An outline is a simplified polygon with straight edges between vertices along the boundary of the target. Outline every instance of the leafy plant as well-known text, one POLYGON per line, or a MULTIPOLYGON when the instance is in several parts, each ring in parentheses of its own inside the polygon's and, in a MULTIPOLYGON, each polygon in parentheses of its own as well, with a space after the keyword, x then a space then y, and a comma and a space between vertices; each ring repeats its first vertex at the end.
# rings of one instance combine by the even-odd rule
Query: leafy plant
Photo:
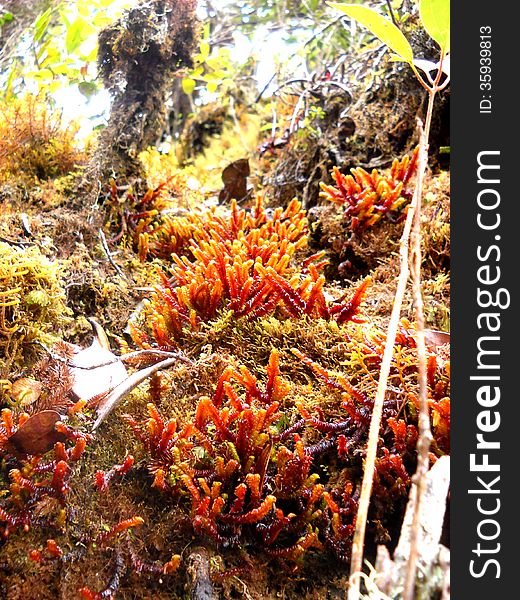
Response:
POLYGON ((318 272, 324 264, 321 255, 314 255, 305 260, 301 272, 294 257, 307 243, 307 220, 298 201, 294 199, 285 210, 277 208, 270 218, 259 196, 251 214, 240 208, 233 200, 229 216, 225 217, 212 210, 201 216, 192 216, 191 221, 194 227, 188 253, 172 254, 172 278, 161 272, 161 281, 146 304, 141 325, 130 322, 130 329, 135 343, 146 348, 153 344, 165 348, 175 348, 202 325, 216 318, 219 311, 229 311, 237 318, 254 319, 277 312, 289 317, 300 317, 304 315, 335 321, 339 324, 359 320, 358 311, 370 279, 365 279, 353 293, 349 301, 344 297, 336 301, 327 300, 324 291, 325 277, 318 272))
POLYGON ((20 368, 27 360, 27 351, 29 342, 51 343, 56 340, 56 333, 70 322, 70 311, 66 305, 66 298, 63 282, 64 273, 63 268, 43 255, 37 247, 19 248, 0 241, 0 381, 14 368, 20 368))
POLYGON ((397 216, 399 212, 411 199, 410 183, 417 168, 418 148, 411 157, 405 156, 401 161, 395 159, 388 175, 382 175, 375 169, 370 173, 360 167, 351 170, 351 175, 344 176, 337 167, 333 167, 332 176, 336 185, 332 186, 320 183, 321 191, 319 195, 346 208, 344 214, 353 230, 366 228, 373 225, 385 216, 392 215, 397 216))
MULTIPOLYGON (((102 0, 82 0, 76 1, 64 0, 58 3, 53 3, 36 17, 31 26, 25 30, 12 55, 3 94, 7 98, 18 93, 21 88, 30 85, 34 88, 52 93, 71 84, 77 84, 79 91, 89 97, 97 91, 98 87, 96 80, 97 34, 100 29, 110 22, 127 6, 131 5, 132 1, 102 0)), ((8 12, 1 19, 7 19, 8 12)))
POLYGON ((64 123, 59 112, 53 112, 42 95, 26 94, 10 101, 0 100, 0 183, 10 182, 33 186, 36 182, 63 176, 73 171, 74 167, 85 161, 86 153, 79 149, 75 138, 79 127, 74 123, 64 123))
POLYGON ((217 92, 223 97, 227 91, 235 85, 235 78, 238 66, 231 58, 230 48, 220 46, 211 47, 209 25, 204 28, 204 32, 199 45, 199 51, 193 56, 194 66, 182 80, 182 89, 187 94, 192 94, 197 88, 200 96, 201 88, 211 95, 217 92))
MULTIPOLYGON (((306 386, 306 396, 320 398, 320 403, 307 402, 293 382, 281 377, 278 350, 271 351, 263 384, 246 366, 229 365, 223 370, 212 395, 198 397, 194 415, 179 419, 163 415, 152 402, 147 406, 148 417, 140 421, 129 415, 124 417, 144 448, 146 465, 153 479, 152 485, 173 501, 188 508, 196 535, 212 540, 221 551, 234 547, 259 549, 269 557, 298 567, 308 551, 330 552, 343 562, 349 561, 358 503, 358 491, 364 442, 368 433, 372 401, 362 388, 378 369, 384 346, 382 331, 367 328, 364 332, 365 343, 351 342, 359 356, 352 358, 358 369, 353 376, 357 382, 323 367, 296 349, 292 351, 300 362, 311 370, 321 387, 317 392, 306 386)), ((403 403, 395 397, 386 399, 384 409, 384 430, 375 465, 374 504, 372 518, 383 518, 394 510, 396 503, 402 503, 409 490, 417 436, 415 403, 411 392, 416 374, 415 342, 403 322, 393 362, 396 384, 406 399, 403 403)), ((445 366, 431 355, 429 392, 432 420, 444 426, 436 431, 435 455, 442 455, 445 432, 449 430, 449 418, 437 412, 439 403, 444 402, 449 382, 445 366)), ((118 465, 113 472, 119 472, 123 465, 118 465)))

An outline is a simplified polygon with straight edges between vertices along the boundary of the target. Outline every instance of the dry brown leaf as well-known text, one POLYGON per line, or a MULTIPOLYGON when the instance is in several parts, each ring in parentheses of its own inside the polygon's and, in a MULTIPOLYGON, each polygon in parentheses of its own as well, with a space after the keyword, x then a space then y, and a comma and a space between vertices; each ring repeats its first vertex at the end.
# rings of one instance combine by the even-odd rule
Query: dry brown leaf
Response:
POLYGON ((35 414, 19 427, 17 431, 8 439, 8 443, 19 452, 32 455, 41 455, 51 450, 56 442, 62 442, 66 439, 65 435, 55 430, 56 423, 61 419, 59 413, 53 410, 45 410, 35 414))
POLYGON ((9 392, 12 399, 21 406, 24 407, 31 405, 39 398, 42 392, 43 388, 42 384, 37 380, 27 377, 23 377, 14 382, 9 392))

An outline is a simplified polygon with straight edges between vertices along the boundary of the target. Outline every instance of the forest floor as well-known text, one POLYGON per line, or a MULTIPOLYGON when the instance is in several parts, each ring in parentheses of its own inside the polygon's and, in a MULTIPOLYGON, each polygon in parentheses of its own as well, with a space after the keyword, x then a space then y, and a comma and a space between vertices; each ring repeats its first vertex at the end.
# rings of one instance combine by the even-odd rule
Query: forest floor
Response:
MULTIPOLYGON (((157 150, 146 158, 148 179, 129 189, 120 182, 99 182, 100 193, 94 201, 81 190, 89 175, 88 166, 62 171, 58 177, 35 177, 14 181, 4 176, 0 191, 1 312, 0 403, 15 418, 10 430, 4 409, 0 481, 0 525, 6 532, 0 543, 0 597, 12 600, 76 599, 104 597, 155 599, 189 597, 195 586, 189 561, 194 548, 202 546, 208 554, 215 593, 222 598, 282 599, 330 599, 344 597, 353 520, 349 512, 358 495, 367 423, 363 410, 371 405, 399 268, 398 249, 406 203, 369 225, 356 227, 342 205, 332 202, 320 191, 319 182, 335 185, 329 174, 336 161, 313 155, 317 144, 296 142, 253 157, 249 182, 261 183, 233 212, 230 200, 201 194, 194 166, 184 172, 164 165, 157 150), (259 443, 256 468, 262 474, 265 493, 273 494, 285 515, 297 513, 302 527, 284 530, 271 545, 263 534, 273 523, 274 513, 238 528, 212 514, 220 532, 212 537, 210 525, 194 527, 196 514, 203 514, 190 489, 181 489, 179 459, 160 455, 152 442, 153 416, 146 404, 153 403, 164 418, 203 426, 209 445, 200 451, 229 460, 214 432, 220 421, 201 416, 201 398, 216 396, 219 379, 229 369, 225 390, 232 405, 233 391, 252 405, 252 388, 277 398, 282 411, 259 443), (211 300, 203 286, 207 272, 186 271, 190 309, 179 330, 161 307, 168 305, 168 285, 157 273, 181 274, 183 261, 203 264, 210 240, 224 239, 237 220, 262 216, 242 229, 228 246, 235 248, 257 227, 256 243, 268 248, 269 222, 279 226, 270 256, 286 253, 289 267, 277 271, 290 288, 270 274, 270 294, 278 293, 271 312, 238 315, 223 291, 218 310, 206 317, 211 300), (98 408, 94 402, 78 408, 65 372, 52 379, 61 362, 52 363, 62 341, 85 348, 92 343, 91 316, 103 327, 115 356, 152 347, 180 353, 188 359, 160 372, 125 396, 90 438, 98 408), (24 412, 30 416, 49 409, 69 417, 65 421, 77 434, 62 439, 61 457, 69 466, 62 494, 49 481, 60 455, 53 444, 36 458, 10 443, 24 412), (339 306, 361 294, 345 321, 315 309, 305 312, 291 289, 309 302, 309 289, 328 307, 339 306), (294 464, 311 455, 312 464, 284 484, 282 440, 294 464), (135 465, 104 488, 96 484, 96 474, 122 464, 132 454, 135 465), (297 498, 303 489, 320 496, 311 518, 297 498), (20 394, 16 381, 29 379, 42 385, 43 395, 20 394), (114 525, 138 515, 144 523, 104 538, 114 525), (304 162, 308 177, 303 183, 279 185, 281 173, 288 183, 304 162), (145 423, 141 441, 123 414, 145 423), (80 436, 87 441, 81 458, 70 455, 80 436), (323 443, 323 449, 297 455, 301 441, 307 449, 323 443), (156 472, 166 464, 166 484, 159 486, 156 472), (304 202, 282 216, 292 196, 304 202), (358 429, 361 435, 345 451, 340 448, 358 429), (294 425, 294 436, 280 437, 280 431, 294 425), (181 566, 165 567, 178 554, 181 566), (272 351, 278 353, 279 371, 273 366, 272 351), (265 197, 255 209, 256 191, 265 197), (286 234, 288 247, 278 247, 286 234), (317 264, 315 277, 307 265, 317 264), (275 380, 278 392, 268 390, 275 380), (197 280, 199 290, 188 289, 197 280)), ((366 558, 373 563, 377 544, 396 548, 415 459, 411 448, 416 420, 412 297, 406 293, 382 432, 377 492, 369 519, 366 558)), ((449 169, 437 152, 425 183, 423 223, 423 289, 429 337, 430 395, 434 436, 432 460, 449 452, 449 418, 444 411, 449 393, 449 336, 437 332, 449 332, 449 169)), ((205 475, 216 464, 203 457, 194 480, 201 498, 221 474, 205 475)), ((381 164, 378 171, 388 175, 391 162, 413 151, 413 138, 381 164)), ((353 166, 375 164, 364 157, 356 164, 352 142, 350 160, 338 165, 346 175, 353 166)), ((334 155, 332 127, 318 143, 334 155)), ((230 504, 237 478, 221 497, 230 504)), ((221 178, 222 164, 210 166, 211 151, 204 160, 221 178)), ((144 365, 128 362, 130 372, 144 365)), ((242 159, 228 153, 228 163, 242 159)))

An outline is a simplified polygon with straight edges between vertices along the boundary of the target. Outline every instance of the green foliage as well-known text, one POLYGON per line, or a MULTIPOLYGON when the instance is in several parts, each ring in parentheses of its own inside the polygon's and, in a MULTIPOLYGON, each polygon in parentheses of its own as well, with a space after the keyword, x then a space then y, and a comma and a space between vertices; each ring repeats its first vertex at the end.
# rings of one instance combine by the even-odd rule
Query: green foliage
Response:
MULTIPOLYGON (((6 80, 3 95, 7 98, 29 86, 36 91, 44 87, 46 91, 52 93, 71 84, 78 84, 79 91, 89 96, 94 90, 96 76, 95 63, 97 55, 97 32, 120 14, 123 8, 132 4, 131 0, 65 0, 56 5, 52 5, 39 15, 21 37, 15 52, 8 64, 8 72, 3 74, 6 80)), ((5 20, 6 14, 0 18, 5 20)))
MULTIPOLYGON (((411 64, 414 59, 413 51, 407 39, 396 25, 383 17, 373 9, 356 4, 327 3, 333 8, 346 14, 363 25, 368 29, 396 54, 398 59, 411 64)), ((441 51, 444 55, 449 52, 450 38, 450 7, 449 0, 420 0, 419 5, 420 16, 423 25, 428 34, 441 46, 441 51)))
POLYGON ((42 96, 27 94, 9 102, 0 100, 0 183, 20 184, 26 186, 30 186, 37 182, 66 175, 85 160, 85 154, 76 146, 75 137, 77 130, 76 125, 63 123, 59 112, 52 112, 42 96))
POLYGON ((0 30, 1 32, 1 28, 4 24, 9 22, 13 20, 14 17, 12 13, 8 12, 6 12, 0 15, 0 30))
POLYGON ((13 366, 20 367, 29 342, 35 341, 49 343, 54 341, 61 328, 70 322, 62 280, 64 275, 63 269, 58 263, 49 261, 37 247, 18 248, 0 241, 0 379, 7 375, 13 366))
POLYGON ((348 5, 337 3, 328 3, 331 7, 343 12, 366 27, 403 60, 410 63, 413 59, 413 51, 408 41, 398 27, 383 17, 374 10, 364 6, 358 5, 348 5))
POLYGON ((439 45, 443 53, 448 53, 450 50, 450 5, 449 0, 420 0, 419 7, 421 20, 424 27, 428 33, 439 45))
POLYGON ((223 46, 212 46, 210 43, 210 31, 208 26, 206 26, 200 42, 199 51, 193 56, 194 67, 182 81, 182 88, 185 94, 192 95, 196 90, 200 93, 203 89, 212 95, 218 91, 222 96, 228 91, 235 86, 235 79, 239 66, 231 58, 230 48, 223 46))

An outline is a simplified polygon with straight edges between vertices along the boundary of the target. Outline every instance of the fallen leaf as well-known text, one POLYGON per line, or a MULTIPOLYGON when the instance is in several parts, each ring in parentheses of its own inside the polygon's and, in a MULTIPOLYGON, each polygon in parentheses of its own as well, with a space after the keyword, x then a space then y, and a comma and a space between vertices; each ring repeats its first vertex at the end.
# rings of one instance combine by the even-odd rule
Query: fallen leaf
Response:
POLYGON ((425 329, 424 333, 425 333, 426 344, 430 346, 439 346, 450 343, 450 333, 437 330, 425 329))
POLYGON ((58 412, 51 410, 44 410, 29 417, 8 440, 8 444, 12 446, 19 452, 32 455, 41 455, 52 449, 57 442, 62 442, 66 440, 66 436, 55 429, 55 425, 61 418, 58 412))
POLYGON ((108 339, 102 327, 93 319, 89 319, 95 334, 93 341, 90 347, 76 351, 71 362, 71 374, 73 378, 72 392, 78 399, 87 400, 106 393, 127 379, 127 370, 117 356, 110 351, 108 339))
POLYGON ((219 195, 219 202, 222 203, 234 199, 238 201, 242 200, 247 197, 248 193, 247 184, 247 178, 250 173, 249 159, 240 159, 229 164, 222 172, 222 179, 224 184, 224 188, 219 195))
POLYGON ((43 387, 39 381, 28 377, 23 377, 14 382, 9 392, 12 399, 24 407, 31 405, 40 397, 43 387))
POLYGON ((85 400, 89 400, 97 396, 106 392, 115 387, 127 378, 127 372, 125 367, 112 352, 102 347, 96 337, 91 346, 76 353, 72 360, 71 374, 74 380, 72 391, 77 398, 85 400))

